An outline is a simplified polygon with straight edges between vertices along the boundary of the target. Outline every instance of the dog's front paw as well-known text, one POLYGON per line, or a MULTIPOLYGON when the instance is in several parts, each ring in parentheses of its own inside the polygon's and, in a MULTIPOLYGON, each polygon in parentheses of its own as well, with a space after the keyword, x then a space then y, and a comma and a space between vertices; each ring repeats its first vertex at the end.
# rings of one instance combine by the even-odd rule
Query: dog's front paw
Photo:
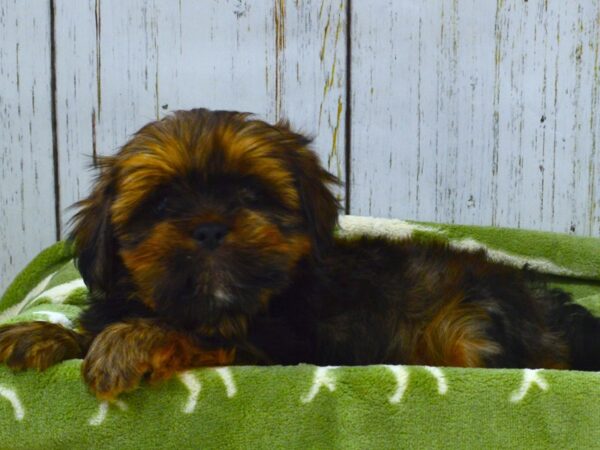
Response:
POLYGON ((152 372, 154 364, 153 360, 154 354, 163 345, 165 331, 157 327, 150 326, 144 321, 140 320, 128 323, 117 323, 106 328, 94 339, 82 366, 82 374, 85 381, 98 398, 112 400, 122 393, 135 389, 146 374, 152 372))
POLYGON ((150 320, 137 319, 129 322, 113 324, 101 332, 94 340, 82 366, 82 373, 85 381, 98 398, 112 400, 122 393, 135 389, 144 377, 148 377, 149 381, 153 382, 167 379, 177 372, 201 365, 216 365, 214 358, 194 345, 189 338, 170 329, 166 329, 150 320))
POLYGON ((5 363, 14 370, 20 370, 30 368, 42 370, 63 360, 82 357, 87 347, 87 338, 72 331, 60 325, 41 321, 35 321, 0 326, 0 361, 5 363))
POLYGON ((164 327, 151 320, 138 319, 128 322, 113 324, 102 331, 93 341, 82 366, 82 373, 85 381, 98 398, 113 401, 119 394, 135 389, 144 377, 148 377, 150 382, 162 381, 172 377, 175 373, 195 367, 228 365, 233 363, 235 358, 235 349, 205 349, 198 346, 189 336, 164 327))
POLYGON ((83 362, 82 369, 82 374, 86 383, 98 398, 105 400, 113 400, 121 393, 133 390, 138 386, 143 376, 149 371, 150 367, 147 361, 140 355, 135 355, 135 358, 125 356, 123 350, 120 346, 112 347, 99 343, 94 343, 83 362))

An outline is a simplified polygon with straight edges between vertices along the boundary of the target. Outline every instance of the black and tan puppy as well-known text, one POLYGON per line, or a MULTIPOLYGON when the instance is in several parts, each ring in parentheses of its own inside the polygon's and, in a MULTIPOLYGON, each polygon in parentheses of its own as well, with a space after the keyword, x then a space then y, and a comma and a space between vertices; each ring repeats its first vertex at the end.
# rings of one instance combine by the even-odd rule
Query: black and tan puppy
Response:
POLYGON ((179 112, 144 127, 114 156, 101 159, 99 176, 91 195, 79 203, 73 231, 78 266, 89 290, 89 305, 80 317, 79 334, 50 323, 34 322, 0 327, 0 360, 15 368, 44 368, 66 358, 83 357, 83 377, 98 397, 109 398, 136 387, 144 375, 154 380, 167 378, 177 371, 199 366, 253 363, 373 364, 388 363, 475 367, 526 367, 600 369, 600 320, 571 302, 568 295, 531 281, 528 273, 487 261, 485 254, 453 250, 442 244, 405 240, 394 242, 368 237, 347 241, 333 238, 339 206, 329 187, 337 180, 321 167, 306 138, 290 130, 286 124, 270 125, 240 113, 198 109, 179 112))

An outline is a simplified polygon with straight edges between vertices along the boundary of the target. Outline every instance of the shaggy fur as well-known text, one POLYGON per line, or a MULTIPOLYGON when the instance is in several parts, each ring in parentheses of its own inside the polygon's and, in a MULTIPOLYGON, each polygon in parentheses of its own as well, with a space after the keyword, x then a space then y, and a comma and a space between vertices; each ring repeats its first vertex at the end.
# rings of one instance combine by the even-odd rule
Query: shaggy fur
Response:
POLYGON ((144 375, 158 381, 190 367, 231 364, 294 364, 302 362, 320 364, 418 364, 471 367, 526 367, 600 369, 600 321, 559 290, 548 290, 533 274, 488 261, 484 253, 453 250, 441 243, 364 237, 349 241, 333 238, 339 206, 329 187, 338 181, 320 166, 317 156, 308 148, 309 140, 282 123, 273 126, 242 113, 201 110, 181 111, 144 127, 114 156, 101 158, 99 176, 91 195, 79 203, 72 234, 79 268, 89 291, 89 305, 80 318, 79 335, 57 325, 37 323, 0 326, 0 360, 15 368, 44 368, 65 358, 84 357, 83 377, 100 398, 112 398, 137 386, 144 375))

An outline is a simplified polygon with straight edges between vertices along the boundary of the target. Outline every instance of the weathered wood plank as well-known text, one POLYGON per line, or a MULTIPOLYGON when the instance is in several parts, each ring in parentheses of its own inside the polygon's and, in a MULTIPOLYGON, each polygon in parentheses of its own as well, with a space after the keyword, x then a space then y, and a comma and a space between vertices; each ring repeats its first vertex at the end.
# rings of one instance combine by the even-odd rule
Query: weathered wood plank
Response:
POLYGON ((52 124, 51 116, 50 55, 50 9, 47 1, 37 0, 25 4, 17 0, 0 0, 0 167, 0 207, 2 214, 0 225, 0 293, 4 291, 17 273, 43 248, 56 240, 54 192, 52 124))
MULTIPOLYGON (((318 151, 324 166, 343 181, 345 176, 346 56, 347 23, 345 2, 341 0, 304 1, 288 2, 276 0, 276 13, 279 17, 276 24, 278 43, 276 47, 276 112, 278 116, 288 118, 296 128, 316 138, 312 146, 318 151)), ((343 189, 338 193, 342 197, 343 189)))
POLYGON ((57 135, 60 188, 59 197, 59 204, 61 215, 61 229, 64 238, 68 229, 67 222, 72 214, 71 205, 89 192, 92 172, 88 170, 93 164, 95 155, 99 152, 96 131, 100 115, 101 98, 100 81, 100 46, 101 19, 99 15, 99 4, 92 1, 55 1, 55 20, 56 95, 57 135))
POLYGON ((425 2, 383 1, 353 3, 352 28, 352 181, 351 201, 353 213, 390 216, 433 221, 509 226, 600 235, 600 199, 598 169, 600 162, 596 142, 600 127, 598 118, 600 6, 597 2, 558 2, 503 0, 488 2, 444 0, 425 2))
MULTIPOLYGON (((204 106, 209 108, 249 110, 268 117, 273 117, 274 104, 268 94, 273 91, 273 80, 266 80, 267 68, 274 66, 274 52, 268 51, 274 44, 271 14, 242 2, 233 3, 182 1, 178 2, 143 0, 127 2, 112 0, 92 0, 77 2, 76 9, 71 1, 57 0, 57 29, 62 31, 57 37, 57 87, 59 151, 61 159, 61 173, 69 175, 61 178, 61 205, 68 205, 87 194, 93 172, 83 170, 91 159, 85 155, 114 153, 137 129, 147 122, 161 117, 173 110, 204 106)), ((70 212, 65 212, 63 222, 71 216, 70 212)))
MULTIPOLYGON (((89 188, 91 173, 83 170, 88 159, 82 154, 111 154, 140 126, 173 110, 203 106, 211 108, 251 111, 268 120, 274 121, 284 116, 290 118, 294 126, 317 136, 316 145, 325 161, 337 172, 343 167, 344 130, 338 110, 343 110, 344 74, 344 16, 341 1, 303 3, 234 1, 216 2, 141 0, 126 2, 111 0, 88 0, 74 4, 65 0, 57 0, 57 76, 58 132, 61 169, 61 204, 66 206, 84 195, 89 188)), ((66 212, 63 221, 71 215, 66 212)))
POLYGON ((499 158, 495 210, 496 217, 506 218, 511 225, 529 228, 545 228, 580 234, 600 236, 600 220, 597 209, 600 199, 599 187, 600 179, 596 172, 600 159, 597 153, 595 140, 600 132, 600 123, 597 118, 599 94, 598 73, 599 68, 598 51, 600 32, 600 3, 580 1, 566 3, 537 1, 525 3, 510 2, 499 7, 497 24, 500 29, 496 42, 499 62, 497 71, 495 108, 499 111, 497 133, 499 158))

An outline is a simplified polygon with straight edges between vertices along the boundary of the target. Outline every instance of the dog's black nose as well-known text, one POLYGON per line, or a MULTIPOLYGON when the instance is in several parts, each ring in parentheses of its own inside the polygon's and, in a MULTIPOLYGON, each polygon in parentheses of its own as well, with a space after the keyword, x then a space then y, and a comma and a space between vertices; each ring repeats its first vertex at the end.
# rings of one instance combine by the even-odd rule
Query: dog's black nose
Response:
POLYGON ((224 225, 219 223, 205 223, 196 228, 193 234, 194 239, 198 241, 204 248, 212 250, 218 247, 222 242, 228 232, 228 228, 224 225))

